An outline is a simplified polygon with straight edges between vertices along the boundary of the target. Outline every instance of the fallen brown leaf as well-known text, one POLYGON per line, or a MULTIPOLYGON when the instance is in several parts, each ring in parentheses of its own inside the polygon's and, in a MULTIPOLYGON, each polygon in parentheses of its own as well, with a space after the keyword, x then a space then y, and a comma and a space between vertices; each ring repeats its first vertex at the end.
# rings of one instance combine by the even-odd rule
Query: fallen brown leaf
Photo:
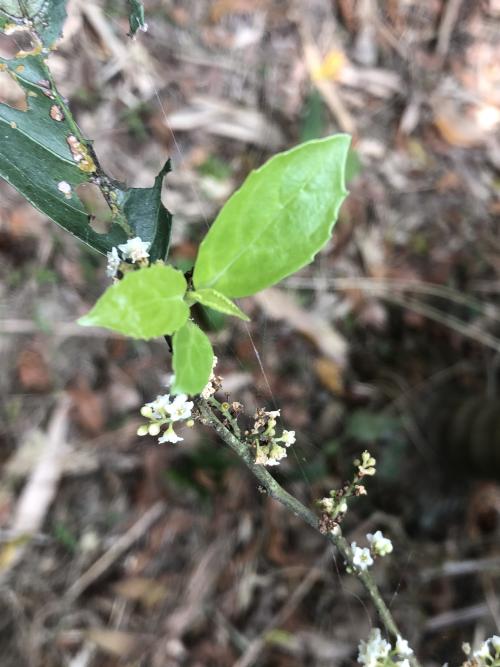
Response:
POLYGON ((30 343, 20 352, 17 361, 17 375, 20 383, 23 389, 30 392, 43 392, 48 391, 51 387, 52 383, 48 364, 43 353, 36 344, 30 343))
POLYGON ((143 577, 131 577, 117 583, 114 588, 117 594, 127 599, 140 602, 147 607, 152 607, 164 599, 167 593, 167 589, 161 582, 143 577))
POLYGON ((95 644, 98 648, 107 653, 118 656, 123 657, 129 656, 137 645, 138 639, 133 634, 122 631, 99 628, 90 628, 87 632, 88 639, 95 644))

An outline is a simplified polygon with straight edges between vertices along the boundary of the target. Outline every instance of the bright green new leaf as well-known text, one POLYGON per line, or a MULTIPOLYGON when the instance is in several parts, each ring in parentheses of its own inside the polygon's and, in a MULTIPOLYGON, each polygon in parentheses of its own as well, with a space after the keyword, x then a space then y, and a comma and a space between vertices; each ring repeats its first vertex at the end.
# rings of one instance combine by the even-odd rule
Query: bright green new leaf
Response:
POLYGON ((229 299, 215 289, 206 288, 187 293, 188 297, 207 307, 225 314, 239 318, 246 321, 250 321, 250 318, 242 311, 229 299))
POLYGON ((89 313, 78 321, 81 325, 107 328, 133 338, 149 339, 172 334, 184 325, 189 315, 189 309, 184 300, 187 285, 183 274, 170 266, 155 265, 128 274, 120 281, 107 289, 89 313))
POLYGON ((173 335, 173 369, 175 376, 175 380, 172 390, 175 394, 183 393, 191 395, 199 394, 209 381, 212 369, 214 356, 211 344, 205 333, 195 324, 189 320, 173 335))
POLYGON ((347 194, 345 186, 345 168, 350 138, 341 134, 324 139, 311 141, 274 157, 260 168, 250 174, 242 186, 226 203, 201 244, 192 279, 196 289, 214 288, 228 297, 239 297, 251 295, 277 282, 311 262, 316 254, 329 239, 341 205, 347 194))

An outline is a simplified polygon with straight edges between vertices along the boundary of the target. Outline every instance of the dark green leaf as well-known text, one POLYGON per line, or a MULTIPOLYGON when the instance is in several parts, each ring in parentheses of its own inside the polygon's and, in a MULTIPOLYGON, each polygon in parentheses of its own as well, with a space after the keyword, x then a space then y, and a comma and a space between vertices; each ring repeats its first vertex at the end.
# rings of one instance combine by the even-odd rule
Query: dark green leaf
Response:
POLYGON ((25 20, 29 21, 30 30, 45 48, 51 48, 60 35, 66 15, 66 0, 0 0, 0 30, 9 32, 14 29, 23 30, 28 29, 25 20))
POLYGON ((129 237, 138 236, 152 244, 150 254, 152 261, 166 256, 170 237, 171 217, 161 202, 161 190, 163 178, 170 168, 169 161, 162 169, 151 188, 125 188, 109 180, 99 167, 90 142, 85 141, 73 121, 65 103, 58 94, 50 78, 50 74, 43 60, 35 55, 8 60, 0 58, 0 67, 7 71, 26 91, 28 108, 25 112, 0 103, 0 176, 12 184, 27 200, 61 226, 98 251, 104 253, 129 237), (76 194, 76 187, 83 183, 95 183, 100 189, 110 206, 111 228, 107 234, 99 233, 92 228, 87 210, 76 194), (70 188, 68 193, 61 192, 60 187, 70 188))
POLYGON ((131 188, 124 191, 122 202, 123 211, 127 221, 131 227, 135 236, 139 236, 144 241, 148 241, 152 244, 149 250, 151 263, 167 256, 170 239, 172 217, 161 201, 161 190, 164 177, 170 170, 170 159, 164 166, 155 179, 153 187, 149 188, 131 188))
POLYGON ((134 36, 138 30, 147 30, 147 24, 145 23, 144 8, 142 2, 139 0, 129 0, 129 4, 130 8, 129 16, 130 36, 134 36))

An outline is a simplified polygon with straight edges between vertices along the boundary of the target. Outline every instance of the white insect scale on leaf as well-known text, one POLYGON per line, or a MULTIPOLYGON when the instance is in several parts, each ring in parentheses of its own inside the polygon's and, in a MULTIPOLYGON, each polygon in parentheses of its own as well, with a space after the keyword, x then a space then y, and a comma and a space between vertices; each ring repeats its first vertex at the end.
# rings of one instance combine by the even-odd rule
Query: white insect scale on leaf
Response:
POLYGON ((66 198, 71 198, 72 191, 72 187, 71 186, 68 182, 64 181, 60 181, 57 185, 58 190, 65 195, 66 198))

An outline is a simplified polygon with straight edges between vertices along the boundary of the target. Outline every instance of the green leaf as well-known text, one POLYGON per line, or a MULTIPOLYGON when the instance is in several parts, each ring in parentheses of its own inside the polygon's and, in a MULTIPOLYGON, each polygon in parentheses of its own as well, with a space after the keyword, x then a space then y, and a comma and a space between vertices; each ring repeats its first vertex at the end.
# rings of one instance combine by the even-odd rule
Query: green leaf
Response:
POLYGON ((183 274, 170 266, 156 265, 129 273, 120 281, 107 289, 89 313, 78 320, 79 324, 86 326, 94 326, 107 328, 133 338, 149 339, 172 334, 184 325, 189 315, 189 309, 184 300, 187 285, 183 274))
POLYGON ((25 22, 27 20, 31 26, 31 31, 41 44, 47 48, 51 48, 60 35, 66 15, 66 0, 0 0, 0 29, 10 31, 16 28, 20 30, 26 30, 27 26, 25 22))
POLYGON ((109 252, 112 247, 134 236, 140 236, 142 240, 151 242, 150 256, 152 261, 166 257, 171 232, 171 216, 161 202, 162 180, 171 167, 168 161, 156 178, 152 188, 126 188, 108 178, 100 168, 90 143, 83 138, 74 122, 66 105, 56 90, 44 61, 36 55, 7 60, 0 57, 0 69, 6 70, 26 91, 28 108, 25 112, 0 103, 0 176, 9 182, 33 205, 65 229, 101 253, 109 252), (84 205, 77 195, 76 188, 83 183, 92 183, 99 187, 110 207, 111 226, 108 233, 99 233, 91 227, 91 220, 84 205), (68 192, 61 192, 60 187, 68 187, 68 192))
POLYGON ((78 142, 72 126, 55 97, 51 84, 47 78, 48 72, 43 62, 34 55, 23 58, 8 60, 0 58, 0 68, 6 69, 27 92, 28 111, 21 111, 0 103, 0 176, 10 183, 33 205, 67 230, 91 246, 103 253, 127 239, 128 233, 119 225, 114 222, 108 234, 100 234, 93 230, 89 223, 89 217, 75 190, 78 185, 91 182, 95 175, 95 164, 88 145, 78 144, 82 157, 79 161, 75 161, 67 139, 73 137, 78 142), (61 191, 59 187, 70 187, 67 193, 61 191))
POLYGON ((129 4, 130 8, 129 16, 130 36, 134 36, 138 30, 147 31, 147 25, 145 21, 144 10, 143 4, 138 0, 129 0, 129 4))
POLYGON ((250 321, 250 318, 242 311, 228 298, 216 290, 208 288, 187 293, 188 297, 201 304, 219 312, 239 318, 246 321, 250 321))
POLYGON ((175 382, 172 388, 173 393, 183 393, 191 395, 199 394, 204 388, 208 382, 211 374, 214 356, 211 344, 205 333, 195 324, 189 320, 173 335, 173 369, 175 376, 175 382))
POLYGON ((201 244, 192 279, 197 290, 212 288, 229 297, 239 297, 251 295, 277 282, 311 262, 316 254, 329 239, 341 205, 347 194, 345 186, 345 167, 350 141, 348 135, 337 135, 324 139, 312 141, 275 156, 260 168, 250 174, 242 186, 226 203, 201 244))
POLYGON ((154 185, 150 188, 133 188, 123 191, 123 197, 121 201, 125 217, 135 236, 139 236, 144 241, 149 241, 151 245, 149 252, 151 262, 166 258, 169 246, 171 231, 172 217, 161 201, 161 190, 164 177, 171 169, 170 160, 168 160, 155 179, 154 185))

